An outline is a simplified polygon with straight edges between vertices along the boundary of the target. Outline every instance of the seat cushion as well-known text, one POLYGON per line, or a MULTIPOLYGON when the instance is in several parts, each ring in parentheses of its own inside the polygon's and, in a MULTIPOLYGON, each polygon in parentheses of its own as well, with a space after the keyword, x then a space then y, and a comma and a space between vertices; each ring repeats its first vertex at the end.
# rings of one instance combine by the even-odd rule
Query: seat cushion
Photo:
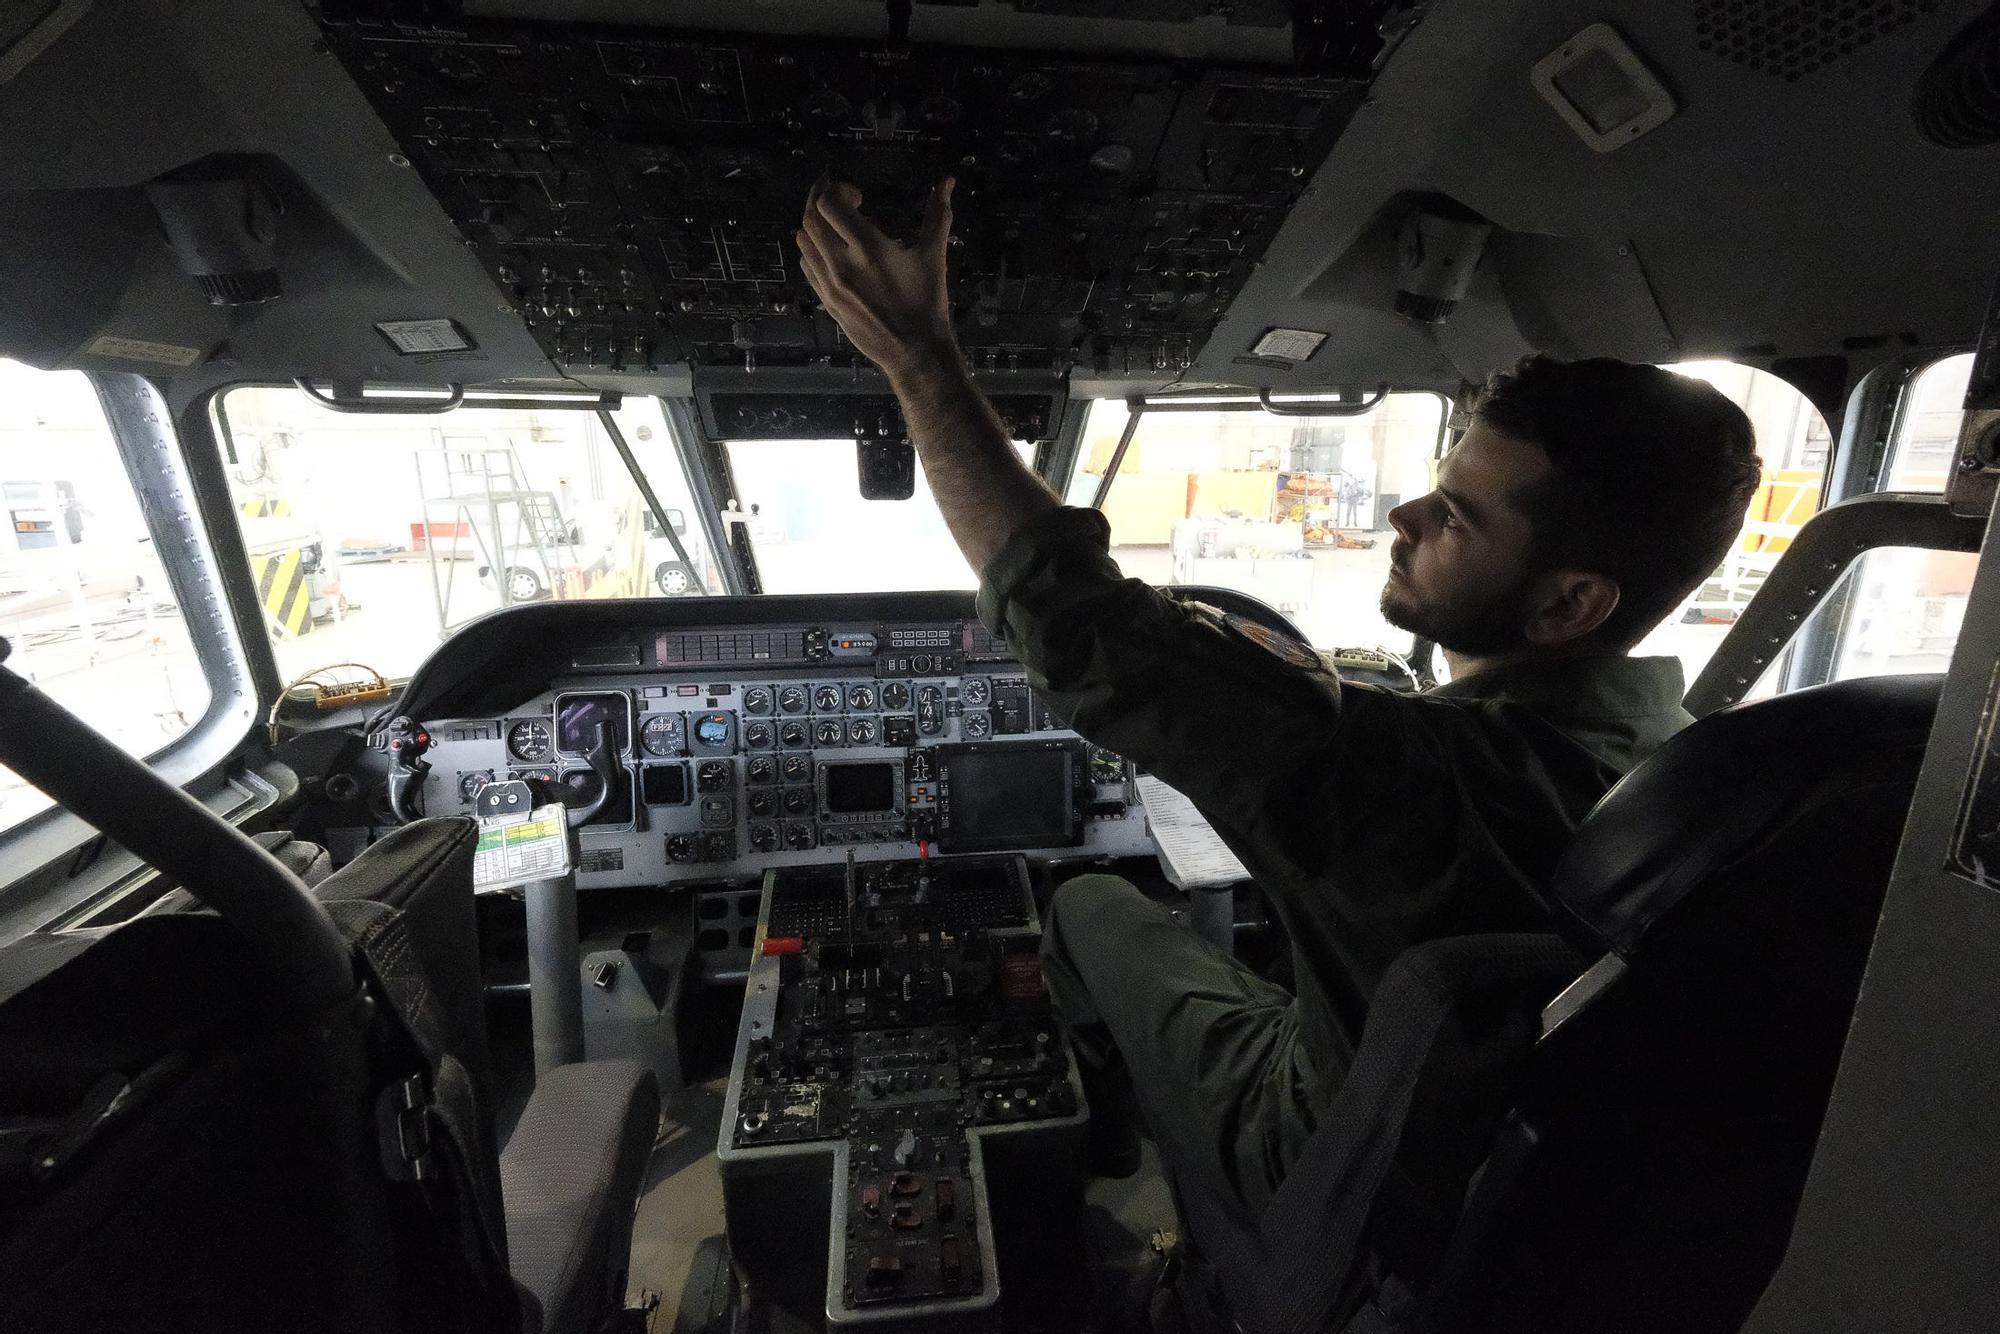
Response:
POLYGON ((657 1083, 650 1070, 634 1060, 611 1060, 563 1065, 542 1076, 500 1161, 511 1273, 518 1284, 539 1303, 541 1318, 529 1328, 552 1334, 593 1329, 601 1315, 622 1302, 633 1215, 661 1109, 657 1083))

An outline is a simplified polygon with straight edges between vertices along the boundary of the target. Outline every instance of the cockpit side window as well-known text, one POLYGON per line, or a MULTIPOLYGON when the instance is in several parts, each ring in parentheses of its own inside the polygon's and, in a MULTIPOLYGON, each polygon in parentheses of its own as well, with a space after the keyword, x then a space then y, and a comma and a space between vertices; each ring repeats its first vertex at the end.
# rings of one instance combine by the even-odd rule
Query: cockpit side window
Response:
MULTIPOLYGON (((1948 667, 1968 603, 1978 559, 1976 553, 1938 552, 1911 548, 1883 548, 1865 553, 1830 597, 1825 615, 1834 618, 1831 679, 1944 671, 1948 667)), ((1955 454, 1973 356, 1968 353, 1935 361, 1913 376, 1901 402, 1883 472, 1881 489, 1896 492, 1942 492, 1955 454)))
POLYGON ((264 621, 282 677, 289 681, 334 664, 355 663, 391 678, 407 676, 441 639, 468 620, 503 606, 552 599, 698 596, 723 592, 723 576, 696 514, 695 502, 657 400, 631 397, 610 416, 668 517, 661 528, 601 419, 586 401, 575 408, 520 408, 476 395, 450 413, 340 413, 319 405, 292 387, 242 386, 218 395, 215 410, 231 491, 264 621))
MULTIPOLYGON (((210 707, 211 688, 99 398, 89 378, 79 371, 45 371, 0 358, 0 595, 0 634, 13 646, 8 665, 134 756, 150 757, 190 731, 210 707)), ((12 827, 50 806, 43 794, 0 768, 0 831, 12 827)))
MULTIPOLYGON (((1804 524, 1821 509, 1832 448, 1832 436, 1823 416, 1797 388, 1767 371, 1726 361, 1698 361, 1675 364, 1667 368, 1709 382, 1744 410, 1752 422, 1763 467, 1762 480, 1750 503, 1741 536, 1712 576, 1633 651, 1640 654, 1667 654, 1680 658, 1686 680, 1694 681, 1804 524)), ((1782 658, 1750 693, 1750 698, 1775 693, 1785 678, 1782 658)))

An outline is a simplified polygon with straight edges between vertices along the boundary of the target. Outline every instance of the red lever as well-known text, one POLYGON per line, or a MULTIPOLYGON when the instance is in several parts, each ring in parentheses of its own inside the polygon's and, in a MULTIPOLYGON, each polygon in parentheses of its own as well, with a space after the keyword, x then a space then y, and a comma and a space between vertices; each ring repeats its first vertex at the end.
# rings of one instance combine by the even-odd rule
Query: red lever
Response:
POLYGON ((796 955, 803 952, 804 942, 801 937, 768 937, 763 941, 762 954, 766 956, 796 955))

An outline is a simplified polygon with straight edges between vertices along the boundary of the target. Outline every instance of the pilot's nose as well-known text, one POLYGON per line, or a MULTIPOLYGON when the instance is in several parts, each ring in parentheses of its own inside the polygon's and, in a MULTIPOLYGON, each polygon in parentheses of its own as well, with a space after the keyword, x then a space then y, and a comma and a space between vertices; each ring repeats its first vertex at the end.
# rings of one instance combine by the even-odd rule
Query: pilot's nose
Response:
POLYGON ((1415 508, 1418 502, 1413 500, 1396 506, 1388 514, 1388 520, 1396 534, 1406 542, 1414 542, 1417 537, 1415 525, 1415 508))

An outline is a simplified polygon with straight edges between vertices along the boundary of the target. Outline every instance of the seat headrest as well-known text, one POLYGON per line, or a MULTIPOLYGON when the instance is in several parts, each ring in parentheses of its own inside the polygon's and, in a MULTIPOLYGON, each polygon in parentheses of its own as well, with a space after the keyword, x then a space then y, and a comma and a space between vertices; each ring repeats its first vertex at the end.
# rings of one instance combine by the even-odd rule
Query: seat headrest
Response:
POLYGON ((1567 932, 1584 946, 1631 956, 1649 929, 1680 907, 1701 884, 1755 850, 1812 807, 1861 784, 1914 785, 1942 689, 1942 675, 1869 677, 1806 689, 1721 710, 1683 730, 1616 785, 1587 816, 1552 879, 1551 894, 1567 932))

